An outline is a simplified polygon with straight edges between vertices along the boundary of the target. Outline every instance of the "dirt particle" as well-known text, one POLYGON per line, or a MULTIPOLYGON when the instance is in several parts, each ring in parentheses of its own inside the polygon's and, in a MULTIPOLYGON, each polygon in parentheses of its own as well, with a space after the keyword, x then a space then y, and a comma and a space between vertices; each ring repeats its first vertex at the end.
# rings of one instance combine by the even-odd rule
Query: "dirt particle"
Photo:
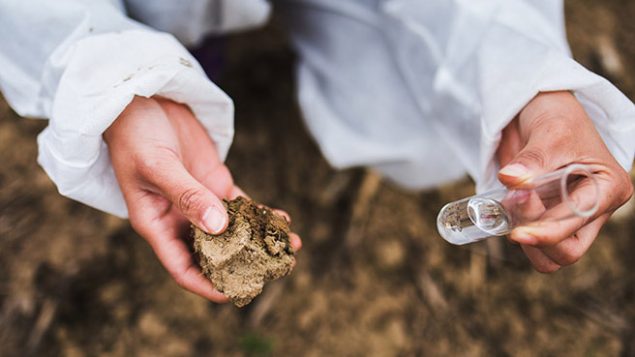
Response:
POLYGON ((194 247, 200 258, 200 265, 204 274, 210 279, 216 288, 230 298, 236 306, 241 307, 250 303, 253 298, 261 293, 264 285, 268 281, 280 278, 289 274, 295 265, 295 261, 289 239, 289 228, 286 220, 267 207, 258 205, 242 196, 234 200, 224 202, 229 215, 230 222, 227 229, 224 233, 217 236, 210 235, 193 226, 194 247))
POLYGON ((169 331, 166 325, 159 316, 152 312, 144 312, 140 317, 138 321, 138 328, 141 333, 145 336, 156 338, 163 336, 169 331))
POLYGON ((393 269, 398 268, 402 264, 405 259, 406 252, 404 248, 401 243, 397 240, 390 239, 381 241, 376 245, 375 252, 376 259, 380 267, 384 269, 393 269))
POLYGON ((189 68, 193 67, 191 62, 188 60, 184 58, 180 57, 179 59, 179 63, 184 66, 189 68))

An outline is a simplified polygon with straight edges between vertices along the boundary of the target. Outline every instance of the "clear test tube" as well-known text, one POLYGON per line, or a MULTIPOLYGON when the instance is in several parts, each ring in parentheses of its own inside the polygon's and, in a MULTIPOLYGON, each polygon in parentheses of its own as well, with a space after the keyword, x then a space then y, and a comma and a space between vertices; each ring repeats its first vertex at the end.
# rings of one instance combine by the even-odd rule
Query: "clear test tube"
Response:
POLYGON ((599 188, 593 173, 587 165, 573 164, 556 171, 527 180, 521 186, 510 189, 500 189, 469 197, 446 204, 441 210, 437 218, 437 228, 441 236, 452 244, 461 245, 479 241, 494 236, 508 235, 514 227, 541 221, 548 221, 572 219, 576 217, 589 217, 596 213, 599 203, 599 188))

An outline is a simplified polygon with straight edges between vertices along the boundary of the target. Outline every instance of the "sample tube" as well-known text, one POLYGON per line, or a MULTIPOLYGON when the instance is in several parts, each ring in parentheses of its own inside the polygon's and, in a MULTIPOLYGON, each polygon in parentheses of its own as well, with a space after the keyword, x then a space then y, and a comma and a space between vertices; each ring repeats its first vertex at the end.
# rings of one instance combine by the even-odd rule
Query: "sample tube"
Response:
POLYGON ((580 164, 572 164, 556 171, 530 179, 514 189, 500 189, 469 197, 446 204, 441 210, 437 218, 437 228, 441 236, 450 243, 460 245, 476 242, 494 236, 508 235, 514 227, 540 221, 550 221, 572 219, 576 217, 589 217, 596 213, 599 203, 599 191, 596 179, 588 166, 580 164))

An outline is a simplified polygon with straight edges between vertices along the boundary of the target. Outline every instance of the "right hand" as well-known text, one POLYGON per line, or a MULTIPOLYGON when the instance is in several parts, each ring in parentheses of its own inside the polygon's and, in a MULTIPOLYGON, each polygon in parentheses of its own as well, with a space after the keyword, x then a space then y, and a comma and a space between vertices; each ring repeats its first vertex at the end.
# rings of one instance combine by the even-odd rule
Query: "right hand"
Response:
MULTIPOLYGON (((213 287, 210 281, 204 277, 193 259, 191 250, 183 239, 188 236, 189 221, 209 234, 221 234, 228 226, 228 217, 221 200, 245 195, 234 183, 228 168, 220 161, 214 144, 203 127, 194 116, 187 106, 166 99, 136 97, 103 135, 108 145, 112 165, 127 205, 132 226, 148 242, 163 265, 179 285, 185 289, 215 302, 226 302, 227 298, 213 287)), ((297 235, 291 233, 291 244, 294 250, 300 249, 301 241, 297 235)))
MULTIPOLYGON (((541 219, 515 228, 510 235, 510 239, 519 243, 534 267, 540 272, 549 273, 576 262, 586 253, 613 212, 628 201, 634 192, 629 175, 614 158, 583 107, 571 92, 541 92, 530 101, 504 130, 497 153, 500 164, 499 180, 508 187, 520 187, 532 178, 575 163, 588 165, 596 179, 599 199, 597 212, 592 217, 578 217, 562 220, 552 218, 563 215, 562 210, 568 212, 569 208, 563 204, 547 209, 538 198, 527 200, 525 209, 541 219)), ((589 197, 593 197, 594 185, 580 184, 571 195, 578 202, 590 207, 589 197)))

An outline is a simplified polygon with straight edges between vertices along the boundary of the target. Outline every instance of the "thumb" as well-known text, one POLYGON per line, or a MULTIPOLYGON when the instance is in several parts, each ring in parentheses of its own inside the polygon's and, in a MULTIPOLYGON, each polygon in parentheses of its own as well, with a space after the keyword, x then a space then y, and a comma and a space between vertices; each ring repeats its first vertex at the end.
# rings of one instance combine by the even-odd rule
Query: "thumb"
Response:
POLYGON ((562 154, 567 152, 566 148, 557 148, 553 146, 563 141, 557 137, 554 137, 553 131, 548 128, 537 128, 531 135, 525 147, 506 165, 498 172, 498 178, 504 185, 510 187, 522 185, 530 179, 557 169, 567 163, 566 158, 562 154))
POLYGON ((521 185, 530 178, 558 169, 574 161, 584 139, 580 135, 581 129, 587 126, 594 127, 584 109, 573 95, 568 92, 543 92, 534 97, 522 110, 518 116, 518 128, 520 141, 525 143, 515 157, 500 170, 498 175, 501 182, 507 186, 521 185))
POLYGON ((228 224, 228 218, 226 210, 221 200, 208 189, 195 179, 178 160, 169 160, 171 161, 162 163, 160 169, 150 171, 146 178, 161 191, 166 198, 180 211, 180 213, 196 226, 210 234, 220 234, 225 230, 228 224))
POLYGON ((520 162, 516 162, 512 161, 505 166, 499 171, 498 176, 499 179, 502 184, 509 187, 517 186, 521 185, 535 175, 531 173, 533 172, 526 165, 520 162))

